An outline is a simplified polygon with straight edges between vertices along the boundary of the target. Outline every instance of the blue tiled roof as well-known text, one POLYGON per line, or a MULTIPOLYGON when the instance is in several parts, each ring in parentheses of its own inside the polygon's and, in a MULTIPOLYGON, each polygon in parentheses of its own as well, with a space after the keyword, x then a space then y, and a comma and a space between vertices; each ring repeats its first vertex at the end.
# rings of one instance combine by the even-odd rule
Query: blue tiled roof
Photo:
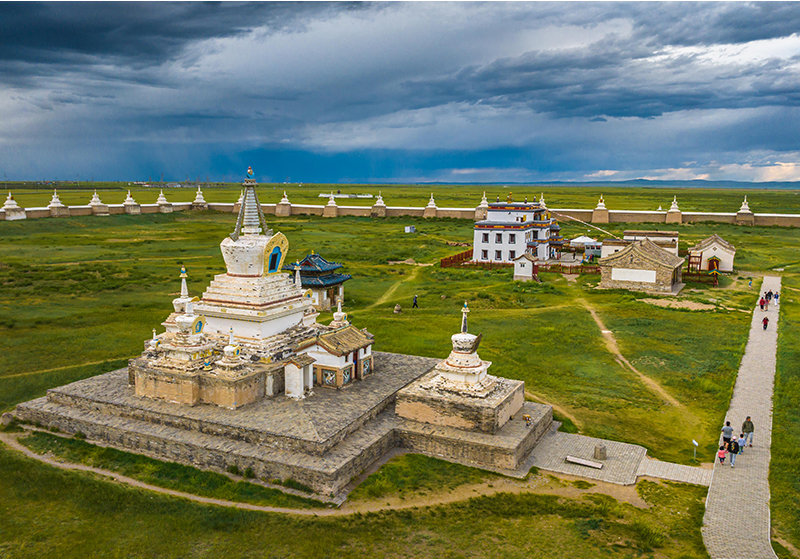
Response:
POLYGON ((325 287, 340 284, 352 278, 350 274, 332 273, 320 276, 304 276, 301 270, 301 284, 303 288, 320 287, 325 287))
MULTIPOLYGON (((328 261, 316 253, 309 254, 300 263, 301 276, 304 273, 312 273, 329 272, 344 266, 338 263, 333 263, 328 261)), ((297 268, 295 263, 284 264, 283 270, 293 271, 297 268)))

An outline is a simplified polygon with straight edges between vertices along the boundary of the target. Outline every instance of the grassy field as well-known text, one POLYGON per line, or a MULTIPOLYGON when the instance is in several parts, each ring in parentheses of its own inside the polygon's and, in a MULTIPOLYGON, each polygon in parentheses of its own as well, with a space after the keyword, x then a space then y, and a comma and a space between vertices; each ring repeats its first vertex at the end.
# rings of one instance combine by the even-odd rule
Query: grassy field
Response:
MULTIPOLYGON (((500 196, 503 201, 511 191, 516 201, 544 194, 547 204, 554 208, 594 208, 600 196, 604 195, 608 208, 618 210, 655 210, 660 206, 666 210, 676 194, 682 211, 702 211, 737 212, 746 194, 753 212, 797 213, 800 206, 800 189, 741 189, 633 187, 612 185, 584 187, 557 185, 538 186, 504 185, 414 185, 278 184, 265 183, 259 186, 258 194, 262 203, 278 203, 285 189, 291 202, 297 204, 327 204, 327 198, 319 198, 320 194, 340 191, 347 194, 370 194, 377 197, 380 192, 388 206, 425 206, 432 192, 439 207, 477 207, 484 190, 490 202, 500 196)), ((122 204, 129 188, 139 204, 155 203, 161 189, 157 187, 144 187, 122 183, 99 183, 58 186, 60 199, 67 205, 88 205, 95 188, 105 204, 122 204)), ((12 183, 1 192, 10 190, 20 205, 28 207, 46 206, 51 199, 53 186, 35 186, 30 184, 12 183)), ((203 188, 204 198, 210 202, 236 202, 241 188, 238 183, 215 183, 203 188)), ((165 194, 170 202, 187 202, 194 199, 195 188, 165 188, 165 194)), ((339 199, 338 204, 353 206, 372 206, 374 199, 339 199)))
MULTIPOLYGON (((459 327, 460 305, 469 300, 471 332, 484 334, 480 356, 493 362, 492 374, 524 380, 534 399, 552 403, 581 433, 642 444, 659 459, 691 464, 691 438, 701 441, 701 456, 709 461, 728 403, 746 338, 758 283, 748 289, 747 278, 777 267, 784 268, 784 281, 796 287, 800 265, 800 231, 788 228, 751 228, 717 224, 679 225, 682 248, 716 231, 737 246, 737 273, 720 290, 690 285, 680 299, 713 305, 708 311, 666 309, 646 302, 644 294, 594 290, 598 277, 586 276, 572 282, 558 274, 542 274, 544 284, 513 283, 510 270, 462 270, 387 264, 409 258, 427 264, 464 249, 447 243, 472 241, 470 221, 296 217, 269 222, 289 237, 291 261, 313 251, 346 265, 344 271, 355 276, 346 286, 346 310, 356 325, 375 333, 377 350, 443 357, 449 352, 449 337, 459 327), (588 309, 592 308, 614 334, 621 352, 638 371, 661 385, 679 403, 673 406, 651 390, 636 373, 619 364, 606 345, 588 309), (417 235, 403 234, 403 225, 417 225, 417 235), (413 294, 419 294, 420 309, 409 309, 413 294), (391 312, 397 302, 404 307, 400 315, 391 312)), ((0 411, 45 393, 45 389, 123 366, 167 316, 179 288, 178 274, 182 263, 188 268, 190 293, 199 295, 214 275, 225 270, 217 244, 233 227, 232 215, 207 212, 0 222, 0 372, 0 411)), ((316 533, 329 550, 304 542, 290 550, 284 539, 267 546, 262 533, 251 542, 249 538, 264 522, 230 511, 230 530, 250 546, 264 546, 251 554, 273 556, 464 556, 471 540, 481 541, 473 555, 616 556, 646 554, 644 546, 629 532, 633 517, 617 526, 614 516, 597 521, 597 530, 573 519, 548 497, 514 497, 480 501, 488 518, 519 507, 519 516, 504 518, 503 539, 469 533, 472 514, 466 504, 372 517, 382 532, 399 527, 395 543, 374 529, 355 538, 360 522, 291 520, 282 529, 301 526, 316 533), (535 536, 554 530, 565 532, 552 542, 535 536), (438 520, 443 508, 456 528, 438 520), (524 509, 550 511, 540 520, 524 509), (424 540, 413 536, 428 522, 424 540)), ((106 556, 133 555, 248 555, 220 536, 191 548, 190 533, 182 529, 183 544, 167 554, 155 537, 145 544, 132 536, 118 546, 93 533, 81 546, 97 544, 106 556)), ((0 526, 0 549, 0 555, 33 556, 59 540, 22 525, 0 526)), ((29 462, 2 449, 4 487, 21 477, 43 491, 48 482, 31 478, 50 476, 48 469, 21 467, 29 462)), ((644 522, 659 527, 662 517, 701 490, 659 485, 663 506, 644 522)), ((682 542, 663 546, 659 556, 703 556, 698 523, 682 542)), ((58 506, 21 489, 12 494, 23 501, 26 516, 48 511, 52 523, 62 523, 58 506)), ((385 471, 355 492, 381 494, 405 483, 402 473, 385 471)), ((84 476, 58 473, 59 499, 74 500, 65 487, 111 486, 84 476)), ((206 509, 174 500, 157 500, 160 507, 206 524, 206 509)), ((789 529, 797 518, 796 506, 788 501, 773 515, 783 534, 797 545, 797 535, 789 529)), ((795 363, 798 333, 782 326, 780 364, 795 363)), ((792 484, 791 461, 776 454, 772 474, 792 484)), ((796 389, 776 404, 776 420, 783 405, 797 414, 796 389)), ((60 543, 49 556, 78 555, 82 549, 60 543)), ((88 505, 70 528, 86 525, 97 511, 88 505)), ((146 494, 127 489, 125 500, 154 500, 146 494)), ((586 231, 564 223, 565 237, 586 231)), ((455 466, 449 476, 469 476, 455 466)), ((627 225, 611 224, 610 229, 621 232, 627 225)), ((148 522, 137 518, 133 526, 145 527, 148 522)), ((780 366, 788 382, 790 367, 780 366)), ((585 507, 571 502, 569 511, 585 507)), ((100 494, 122 492, 105 488, 100 494)))
POLYGON ((797 472, 800 461, 800 367, 800 344, 800 279, 797 275, 783 277, 780 302, 779 348, 777 358, 774 404, 770 475, 771 505, 773 532, 778 539, 778 546, 773 543, 774 550, 783 558, 800 557, 800 504, 797 499, 800 494, 800 477, 797 472), (794 557, 783 545, 788 541, 794 548, 794 557))
POLYGON ((654 557, 707 557, 700 534, 705 488, 685 485, 640 482, 637 489, 649 506, 645 509, 619 502, 607 496, 590 494, 578 500, 531 493, 495 495, 442 506, 333 517, 307 517, 252 512, 197 504, 103 481, 93 476, 61 471, 0 447, 0 509, 10 513, 0 525, 0 557, 308 557, 654 557))

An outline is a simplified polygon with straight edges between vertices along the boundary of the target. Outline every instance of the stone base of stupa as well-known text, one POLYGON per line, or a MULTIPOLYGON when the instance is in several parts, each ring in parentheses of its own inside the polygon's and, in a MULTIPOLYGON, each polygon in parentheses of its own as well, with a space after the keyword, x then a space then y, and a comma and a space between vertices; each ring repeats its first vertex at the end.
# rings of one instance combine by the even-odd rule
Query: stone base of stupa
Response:
POLYGON ((519 412, 524 402, 524 382, 488 376, 480 383, 475 384, 457 383, 450 381, 435 370, 404 389, 398 395, 396 410, 398 415, 409 420, 468 431, 495 434, 512 418, 519 412))
POLYGON ((234 464, 241 470, 252 468, 256 476, 270 480, 291 478, 323 494, 337 494, 354 478, 396 446, 515 476, 525 476, 519 467, 551 422, 552 410, 544 405, 528 403, 494 435, 412 421, 395 415, 395 402, 399 391, 433 370, 439 360, 415 356, 374 352, 374 374, 342 391, 317 391, 300 401, 282 395, 261 400, 234 410, 206 404, 189 406, 138 397, 128 382, 128 370, 122 369, 49 390, 47 396, 17 405, 15 416, 71 434, 82 432, 90 442, 222 472, 234 464), (529 426, 524 419, 526 414, 532 417, 529 426))
POLYGON ((524 476, 527 472, 520 472, 520 468, 528 457, 535 446, 552 425, 552 407, 536 403, 525 402, 514 417, 504 424, 502 428, 493 434, 464 430, 452 427, 411 420, 398 415, 397 420, 398 445, 415 452, 438 457, 455 462, 494 471, 498 471, 511 476, 524 476))
POLYGON ((191 371, 154 367, 144 358, 131 360, 128 370, 128 383, 133 386, 135 396, 165 401, 171 403, 194 406, 205 404, 210 404, 229 409, 236 409, 263 399, 265 395, 272 396, 282 392, 284 384, 282 364, 250 364, 241 366, 241 371, 228 372, 218 367, 214 367, 207 371, 201 368, 196 368, 191 371))

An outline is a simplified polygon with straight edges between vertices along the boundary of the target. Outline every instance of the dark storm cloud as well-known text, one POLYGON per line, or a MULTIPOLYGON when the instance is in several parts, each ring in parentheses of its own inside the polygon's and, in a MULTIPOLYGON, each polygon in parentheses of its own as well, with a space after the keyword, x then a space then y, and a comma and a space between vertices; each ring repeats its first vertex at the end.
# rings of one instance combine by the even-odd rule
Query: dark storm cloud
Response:
POLYGON ((216 160, 238 165, 241 159, 221 153, 291 153, 296 166, 337 164, 337 173, 352 179, 375 168, 389 174, 411 160, 419 177, 437 166, 530 169, 555 173, 579 169, 676 167, 699 152, 714 161, 714 146, 738 159, 753 150, 798 151, 796 116, 800 101, 800 74, 796 32, 800 29, 800 3, 645 2, 595 3, 150 3, 0 3, 0 141, 3 166, 23 165, 40 153, 59 155, 72 145, 74 153, 61 161, 97 158, 109 169, 130 157, 138 173, 184 157, 187 166, 216 160), (320 157, 303 158, 303 149, 320 157))
POLYGON ((4 68, 22 70, 28 63, 46 74, 49 64, 64 64, 66 69, 78 64, 90 64, 112 59, 115 64, 138 66, 156 65, 179 55, 187 44, 207 39, 231 37, 262 26, 279 32, 302 30, 310 19, 328 17, 344 11, 372 8, 369 4, 346 3, 284 2, 267 3, 231 2, 45 2, 0 2, 0 61, 18 63, 4 68))

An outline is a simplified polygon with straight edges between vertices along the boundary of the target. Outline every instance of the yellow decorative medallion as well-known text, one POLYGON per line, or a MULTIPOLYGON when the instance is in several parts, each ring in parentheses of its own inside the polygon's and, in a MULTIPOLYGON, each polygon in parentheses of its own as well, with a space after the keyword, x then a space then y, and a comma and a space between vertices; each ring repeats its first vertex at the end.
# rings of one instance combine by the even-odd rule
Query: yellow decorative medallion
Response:
POLYGON ((274 274, 281 272, 284 260, 288 250, 288 238, 279 232, 273 236, 265 248, 264 259, 264 275, 274 274))

